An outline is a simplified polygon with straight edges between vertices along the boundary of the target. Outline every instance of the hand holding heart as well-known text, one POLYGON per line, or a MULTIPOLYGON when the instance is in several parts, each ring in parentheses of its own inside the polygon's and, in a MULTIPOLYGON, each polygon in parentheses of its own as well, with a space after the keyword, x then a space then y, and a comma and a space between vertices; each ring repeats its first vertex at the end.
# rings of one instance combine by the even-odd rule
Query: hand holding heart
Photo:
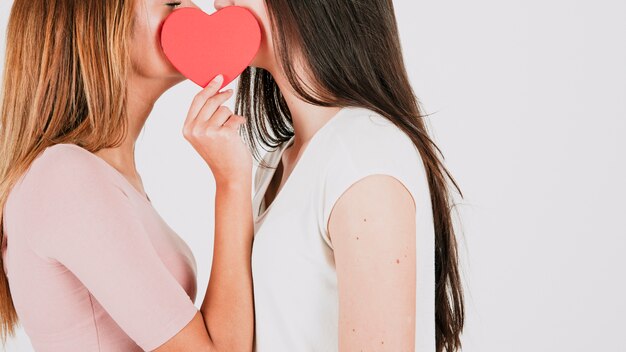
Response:
POLYGON ((244 117, 234 115, 230 109, 221 105, 232 96, 233 92, 229 90, 219 93, 218 92, 223 83, 223 76, 219 75, 194 97, 183 128, 183 134, 209 166, 214 176, 218 186, 248 184, 252 177, 252 157, 248 148, 243 142, 239 134, 239 128, 246 121, 244 117))
POLYGON ((214 175, 217 184, 249 184, 252 177, 252 158, 249 150, 239 136, 239 127, 245 122, 244 118, 233 114, 227 107, 221 105, 232 96, 232 90, 220 93, 218 91, 233 80, 250 64, 260 47, 261 37, 260 26, 253 14, 243 7, 229 6, 209 15, 198 9, 184 8, 173 11, 165 20, 161 29, 161 44, 166 57, 183 75, 204 88, 194 99, 188 113, 183 130, 183 135, 207 163, 214 175))

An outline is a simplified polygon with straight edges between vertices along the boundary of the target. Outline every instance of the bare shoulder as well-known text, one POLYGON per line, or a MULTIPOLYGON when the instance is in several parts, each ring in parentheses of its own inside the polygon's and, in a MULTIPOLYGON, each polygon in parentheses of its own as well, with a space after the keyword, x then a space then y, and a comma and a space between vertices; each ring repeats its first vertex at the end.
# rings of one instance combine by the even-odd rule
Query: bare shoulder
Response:
POLYGON ((383 233, 389 231, 393 232, 398 228, 405 228, 414 226, 415 220, 416 203, 411 193, 401 181, 391 175, 381 174, 374 174, 363 178, 356 182, 343 193, 336 203, 331 214, 328 225, 329 234, 336 246, 339 237, 344 237, 348 234, 355 233, 383 233))

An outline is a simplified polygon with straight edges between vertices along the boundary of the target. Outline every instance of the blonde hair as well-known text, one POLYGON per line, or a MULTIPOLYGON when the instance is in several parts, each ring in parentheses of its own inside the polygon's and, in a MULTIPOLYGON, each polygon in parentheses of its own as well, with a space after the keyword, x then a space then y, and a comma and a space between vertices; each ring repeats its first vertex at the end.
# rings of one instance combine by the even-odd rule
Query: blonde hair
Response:
MULTIPOLYGON (((74 143, 92 152, 119 145, 127 134, 126 106, 127 76, 130 66, 130 44, 134 14, 134 0, 15 0, 10 15, 7 32, 7 47, 0 104, 0 244, 4 245, 3 210, 10 190, 35 159, 46 147, 60 143, 74 143)), ((4 345, 8 336, 14 335, 18 317, 11 297, 9 283, 4 271, 4 265, 0 256, 0 321, 0 335, 4 345)))

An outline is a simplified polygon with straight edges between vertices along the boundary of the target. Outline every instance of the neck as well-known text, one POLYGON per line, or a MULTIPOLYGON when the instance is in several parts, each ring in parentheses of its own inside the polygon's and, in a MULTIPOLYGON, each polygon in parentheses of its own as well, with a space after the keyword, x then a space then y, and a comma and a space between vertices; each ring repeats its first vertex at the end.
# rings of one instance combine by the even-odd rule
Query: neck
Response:
POLYGON ((299 154, 299 150, 308 143, 315 134, 342 108, 336 107, 326 107, 309 104, 298 97, 291 85, 284 75, 276 75, 271 73, 275 80, 284 97, 292 116, 293 126, 295 134, 293 145, 289 148, 295 151, 294 155, 299 154))
POLYGON ((116 147, 103 149, 95 153, 106 161, 121 173, 131 180, 136 180, 140 179, 139 175, 136 168, 135 157, 135 144, 156 101, 172 84, 165 84, 162 80, 158 81, 133 74, 129 77, 128 94, 126 109, 128 121, 128 132, 120 145, 116 147))

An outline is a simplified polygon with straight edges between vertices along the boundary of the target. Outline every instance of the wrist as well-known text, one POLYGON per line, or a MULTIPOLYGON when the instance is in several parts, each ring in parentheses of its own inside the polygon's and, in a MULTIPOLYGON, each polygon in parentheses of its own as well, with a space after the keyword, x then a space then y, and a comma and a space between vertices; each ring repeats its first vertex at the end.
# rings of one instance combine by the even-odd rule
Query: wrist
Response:
POLYGON ((216 180, 216 190, 226 192, 251 192, 251 186, 250 182, 246 182, 237 180, 229 179, 224 180, 216 180))

